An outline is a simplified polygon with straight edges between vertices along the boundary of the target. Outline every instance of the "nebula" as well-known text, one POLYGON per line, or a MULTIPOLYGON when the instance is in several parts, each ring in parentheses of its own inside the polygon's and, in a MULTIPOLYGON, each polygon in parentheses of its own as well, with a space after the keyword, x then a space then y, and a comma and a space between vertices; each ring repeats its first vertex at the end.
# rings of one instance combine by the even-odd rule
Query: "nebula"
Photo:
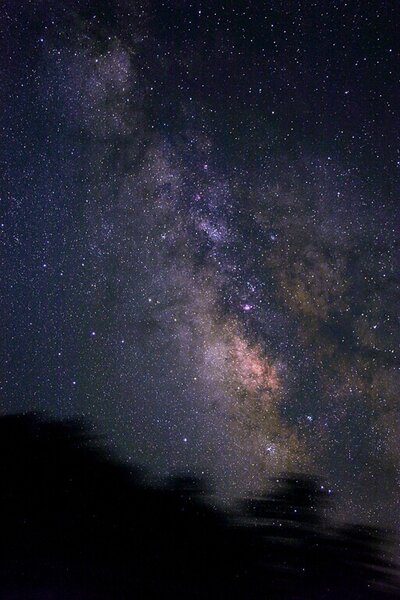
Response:
POLYGON ((208 476, 217 494, 227 497, 263 490, 269 477, 283 471, 311 471, 328 479, 333 490, 342 492, 345 515, 398 523, 399 443, 398 213, 392 108, 394 96, 392 37, 379 14, 360 21, 363 10, 326 8, 328 17, 309 5, 225 7, 114 3, 47 3, 23 8, 6 3, 7 23, 4 58, 11 74, 2 81, 3 96, 16 99, 2 122, 6 146, 4 205, 1 224, 4 253, 4 298, 3 411, 42 411, 60 416, 84 415, 107 438, 112 449, 126 461, 144 464, 157 478, 179 472, 208 476), (376 28, 382 33, 373 43, 365 42, 376 28))

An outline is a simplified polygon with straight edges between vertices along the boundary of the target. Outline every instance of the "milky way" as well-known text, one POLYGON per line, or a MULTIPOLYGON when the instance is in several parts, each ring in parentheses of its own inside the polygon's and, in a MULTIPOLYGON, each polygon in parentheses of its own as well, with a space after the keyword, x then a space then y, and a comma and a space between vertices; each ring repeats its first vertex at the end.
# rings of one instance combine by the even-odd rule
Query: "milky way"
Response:
POLYGON ((248 1, 230 8, 211 3, 157 3, 131 9, 128 3, 40 3, 26 6, 7 3, 2 9, 4 79, 0 88, 9 105, 3 126, 2 240, 5 340, 2 352, 2 410, 45 411, 58 416, 85 415, 125 460, 138 462, 158 476, 180 471, 208 477, 219 494, 229 495, 262 490, 269 476, 288 470, 314 472, 327 478, 331 489, 341 494, 347 515, 395 523, 400 455, 399 382, 397 163, 394 107, 396 94, 394 17, 389 3, 372 3, 364 9, 333 1, 327 9, 303 1, 287 7, 272 1, 266 9, 248 1))

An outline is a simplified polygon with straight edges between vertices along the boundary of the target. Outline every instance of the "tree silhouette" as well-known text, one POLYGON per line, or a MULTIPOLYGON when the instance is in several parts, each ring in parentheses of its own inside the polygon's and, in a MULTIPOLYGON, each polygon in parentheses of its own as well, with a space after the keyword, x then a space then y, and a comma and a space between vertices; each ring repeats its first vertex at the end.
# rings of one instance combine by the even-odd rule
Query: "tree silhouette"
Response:
POLYGON ((211 505, 202 482, 192 478, 176 478, 163 487, 150 487, 139 470, 122 466, 108 457, 98 440, 91 438, 82 424, 77 422, 51 422, 31 415, 0 417, 0 600, 115 600, 135 598, 263 599, 274 598, 328 599, 397 598, 399 589, 394 561, 390 558, 390 540, 386 532, 353 525, 339 526, 326 515, 331 501, 318 480, 298 475, 284 475, 271 491, 260 498, 247 498, 236 512, 222 512, 211 505))

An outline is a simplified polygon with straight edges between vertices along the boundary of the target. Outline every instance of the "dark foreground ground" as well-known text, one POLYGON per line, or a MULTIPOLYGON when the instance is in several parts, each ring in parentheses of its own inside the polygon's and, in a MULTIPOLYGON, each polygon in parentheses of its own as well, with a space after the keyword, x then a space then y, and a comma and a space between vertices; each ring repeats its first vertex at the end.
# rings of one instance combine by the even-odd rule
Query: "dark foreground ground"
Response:
POLYGON ((319 481, 295 475, 282 477, 274 492, 242 502, 235 513, 226 514, 210 506, 198 482, 187 479, 177 479, 160 489, 145 484, 142 475, 110 461, 104 451, 98 449, 79 424, 48 422, 32 416, 10 416, 0 418, 0 600, 118 600, 134 598, 275 599, 399 599, 399 580, 391 553, 392 542, 389 533, 358 526, 338 526, 326 516, 327 499, 319 481))

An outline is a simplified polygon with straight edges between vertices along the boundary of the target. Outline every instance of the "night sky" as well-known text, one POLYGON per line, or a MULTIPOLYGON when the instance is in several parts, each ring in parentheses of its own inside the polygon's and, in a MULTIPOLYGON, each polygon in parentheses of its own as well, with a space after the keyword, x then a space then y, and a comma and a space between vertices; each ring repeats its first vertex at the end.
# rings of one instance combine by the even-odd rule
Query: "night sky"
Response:
POLYGON ((268 477, 287 470, 323 475, 331 492, 341 498, 344 516, 398 526, 400 458, 399 347, 399 81, 399 6, 391 1, 238 1, 226 2, 152 1, 4 0, 0 8, 1 188, 1 412, 43 411, 58 418, 84 416, 123 460, 138 462, 157 476, 186 471, 208 478, 221 497, 261 491, 268 477))

